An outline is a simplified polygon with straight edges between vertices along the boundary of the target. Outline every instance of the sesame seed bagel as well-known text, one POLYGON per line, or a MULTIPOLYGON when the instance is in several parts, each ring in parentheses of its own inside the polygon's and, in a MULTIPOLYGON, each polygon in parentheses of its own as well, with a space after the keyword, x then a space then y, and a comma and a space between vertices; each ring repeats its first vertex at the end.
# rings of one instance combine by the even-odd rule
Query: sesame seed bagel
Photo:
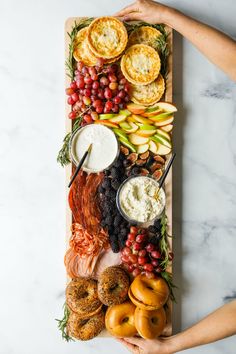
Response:
POLYGON ((67 329, 68 335, 69 335, 74 338, 85 341, 93 338, 97 336, 103 329, 105 325, 105 316, 103 312, 104 311, 101 311, 91 317, 82 319, 75 313, 71 311, 69 317, 67 324, 67 329))
POLYGON ((97 281, 93 279, 89 278, 78 278, 73 280, 67 285, 66 292, 66 302, 70 310, 74 312, 81 318, 86 318, 91 316, 99 312, 102 308, 102 304, 98 298, 97 287, 97 281))
POLYGON ((129 287, 129 278, 125 270, 120 267, 116 266, 112 266, 105 269, 105 270, 101 275, 98 281, 98 297, 102 303, 108 306, 119 304, 125 301, 127 298, 129 287))

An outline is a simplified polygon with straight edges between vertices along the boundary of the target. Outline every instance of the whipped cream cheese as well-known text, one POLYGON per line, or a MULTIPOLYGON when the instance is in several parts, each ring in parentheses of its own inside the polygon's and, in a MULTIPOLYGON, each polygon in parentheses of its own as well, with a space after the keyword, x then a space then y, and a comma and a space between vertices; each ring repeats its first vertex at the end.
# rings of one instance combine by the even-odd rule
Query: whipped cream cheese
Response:
POLYGON ((70 151, 73 162, 77 165, 81 159, 91 143, 92 143, 92 147, 91 151, 86 159, 82 168, 87 172, 94 172, 94 173, 102 171, 107 168, 113 163, 116 158, 118 154, 119 148, 118 142, 115 135, 112 130, 104 126, 100 125, 93 124, 89 124, 77 130, 77 132, 73 135, 70 146, 70 151))
POLYGON ((139 176, 128 179, 121 188, 119 192, 118 199, 118 203, 124 215, 125 215, 131 220, 144 223, 152 220, 161 214, 164 208, 165 204, 165 194, 163 189, 161 188, 158 193, 158 182, 152 178, 144 176, 139 176))

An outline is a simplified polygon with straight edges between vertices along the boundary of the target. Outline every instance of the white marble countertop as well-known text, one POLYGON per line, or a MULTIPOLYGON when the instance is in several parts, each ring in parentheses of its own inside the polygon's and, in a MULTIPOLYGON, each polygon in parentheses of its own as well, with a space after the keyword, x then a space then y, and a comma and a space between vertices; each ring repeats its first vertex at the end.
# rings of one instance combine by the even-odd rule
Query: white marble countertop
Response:
MULTIPOLYGON (((122 354, 127 352, 119 343, 111 339, 98 339, 85 343, 63 343, 54 319, 61 316, 61 309, 64 299, 65 272, 63 262, 65 247, 65 207, 64 172, 56 162, 56 157, 64 132, 64 21, 68 16, 93 16, 110 15, 128 3, 124 0, 115 1, 107 0, 34 1, 0 0, 0 115, 1 119, 0 142, 1 169, 0 200, 1 228, 0 267, 1 290, 0 354, 42 354, 107 353, 122 354)), ((236 267, 236 106, 236 85, 210 63, 188 42, 175 33, 174 40, 174 100, 180 110, 176 116, 175 145, 177 156, 174 172, 174 242, 175 254, 174 271, 175 283, 180 287, 177 292, 178 304, 174 306, 174 333, 192 324, 229 299, 236 297, 235 271, 236 267)), ((236 5, 235 0, 200 0, 196 2, 171 0, 167 3, 225 31, 236 37, 235 15, 236 5)), ((236 337, 189 351, 187 353, 210 354, 235 354, 236 337)))

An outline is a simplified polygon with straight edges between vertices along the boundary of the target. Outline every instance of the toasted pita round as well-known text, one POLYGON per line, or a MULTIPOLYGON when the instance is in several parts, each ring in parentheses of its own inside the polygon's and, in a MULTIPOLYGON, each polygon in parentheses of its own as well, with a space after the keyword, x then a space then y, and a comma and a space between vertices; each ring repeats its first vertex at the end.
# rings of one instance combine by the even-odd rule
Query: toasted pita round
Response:
POLYGON ((112 17, 100 17, 92 21, 88 28, 88 44, 90 49, 96 57, 101 57, 107 59, 118 57, 124 50, 127 44, 128 39, 128 35, 126 29, 124 25, 121 21, 116 18, 112 17))
POLYGON ((155 80, 159 74, 161 65, 160 57, 156 50, 149 46, 141 44, 133 45, 127 49, 121 60, 121 69, 124 75, 128 81, 136 85, 145 85, 149 84, 155 80))
POLYGON ((132 102, 142 105, 149 106, 159 101, 164 93, 165 89, 165 81, 162 75, 160 73, 158 77, 155 81, 147 85, 137 85, 131 84, 130 94, 130 98, 132 102))
POLYGON ((97 59, 94 54, 90 51, 87 41, 87 29, 86 27, 82 29, 77 33, 74 44, 74 50, 73 55, 76 61, 83 61, 84 64, 90 66, 92 66, 96 64, 97 59))
POLYGON ((145 44, 150 46, 156 49, 157 47, 157 38, 162 35, 162 33, 156 29, 152 27, 148 26, 142 26, 136 29, 130 34, 128 42, 128 46, 130 46, 136 44, 145 44))

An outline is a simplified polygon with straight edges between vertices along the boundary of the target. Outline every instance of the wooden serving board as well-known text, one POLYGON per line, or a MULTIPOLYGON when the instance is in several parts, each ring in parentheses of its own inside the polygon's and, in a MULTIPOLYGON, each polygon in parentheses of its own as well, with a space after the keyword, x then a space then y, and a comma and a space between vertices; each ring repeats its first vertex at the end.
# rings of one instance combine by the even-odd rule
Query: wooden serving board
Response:
MULTIPOLYGON (((170 53, 168 60, 168 67, 167 69, 168 73, 166 81, 165 79, 166 87, 165 94, 162 100, 164 100, 168 102, 172 102, 173 95, 172 91, 173 87, 172 82, 172 76, 173 44, 173 31, 169 26, 164 26, 168 34, 168 45, 170 53)), ((167 177, 165 182, 166 202, 166 214, 168 218, 168 234, 172 236, 172 168, 167 177)), ((66 248, 68 248, 68 244, 71 234, 70 230, 72 222, 72 214, 68 202, 67 198, 68 194, 68 186, 72 173, 72 164, 68 164, 65 169, 66 173, 66 237, 66 248)), ((71 17, 66 20, 65 25, 65 59, 67 59, 69 54, 69 40, 68 32, 70 33, 75 22, 79 22, 84 17, 71 17)), ((167 320, 167 324, 165 329, 162 335, 169 336, 172 334, 172 303, 170 300, 168 303, 167 320)), ((66 133, 71 132, 72 128, 72 121, 68 119, 68 115, 70 111, 70 107, 67 103, 65 98, 65 119, 66 133)), ((71 81, 65 70, 65 87, 69 87, 71 81)), ((104 331, 98 336, 103 337, 108 337, 112 336, 106 331, 104 331)), ((169 246, 170 250, 172 250, 172 238, 168 238, 169 246)), ((172 274, 172 267, 168 267, 168 271, 172 274)))

